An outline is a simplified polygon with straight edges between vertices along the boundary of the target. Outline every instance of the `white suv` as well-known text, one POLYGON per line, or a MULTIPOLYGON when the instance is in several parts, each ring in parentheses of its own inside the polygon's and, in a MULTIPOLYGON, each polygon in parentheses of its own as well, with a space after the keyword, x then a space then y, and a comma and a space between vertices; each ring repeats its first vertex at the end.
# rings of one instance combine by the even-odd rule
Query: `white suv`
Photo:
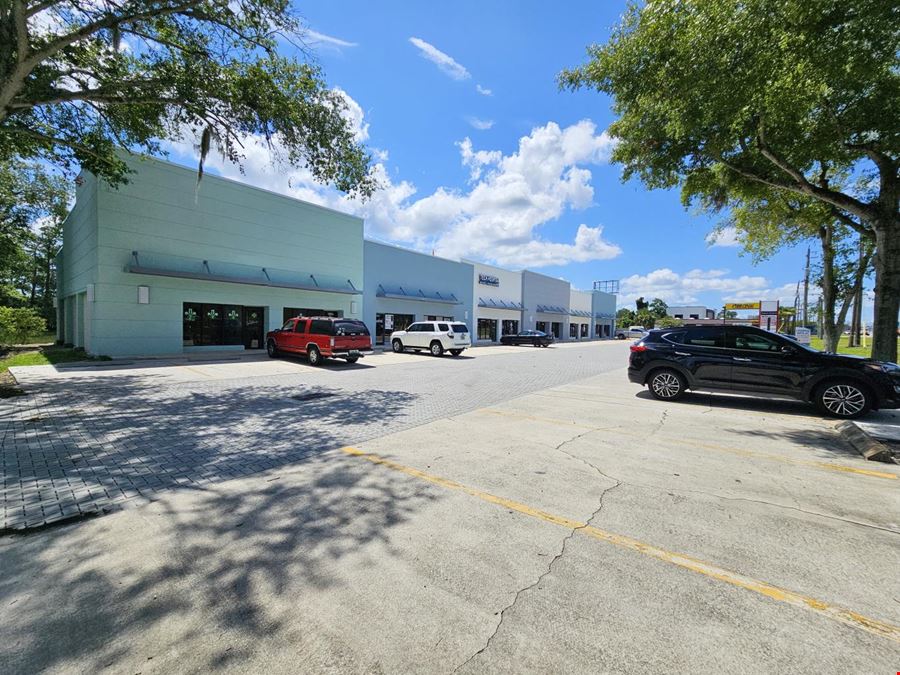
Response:
POLYGON ((467 326, 463 323, 451 321, 426 321, 412 323, 406 330, 391 332, 391 344, 394 352, 400 353, 407 349, 415 351, 428 350, 435 356, 442 356, 445 351, 449 351, 453 356, 458 356, 465 349, 471 346, 471 342, 467 326))

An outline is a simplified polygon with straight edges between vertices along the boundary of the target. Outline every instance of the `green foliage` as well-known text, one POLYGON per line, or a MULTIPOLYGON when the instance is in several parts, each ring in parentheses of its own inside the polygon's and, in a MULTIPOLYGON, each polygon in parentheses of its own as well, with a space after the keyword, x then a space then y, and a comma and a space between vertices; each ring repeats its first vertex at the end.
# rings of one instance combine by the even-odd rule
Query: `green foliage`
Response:
POLYGON ((651 314, 656 318, 661 318, 667 316, 668 306, 661 298, 654 298, 649 304, 648 308, 651 314))
POLYGON ((622 308, 617 311, 616 316, 616 328, 627 328, 632 325, 635 325, 635 311, 627 308, 622 308))
POLYGON ((680 327, 684 325, 682 320, 677 318, 666 316, 664 316, 657 319, 655 325, 656 328, 673 328, 680 327))
POLYGON ((66 215, 71 196, 69 183, 61 176, 50 171, 46 167, 16 159, 0 163, 0 305, 14 307, 33 306, 53 327, 56 318, 53 303, 55 291, 54 259, 61 246, 63 220, 66 215))
POLYGON ((648 309, 641 309, 636 312, 635 317, 634 325, 640 325, 647 329, 655 328, 656 316, 648 309))
POLYGON ((0 345, 12 345, 24 342, 30 337, 42 333, 47 329, 45 320, 29 308, 0 307, 0 345))
POLYGON ((658 0, 644 6, 632 5, 607 44, 588 47, 589 63, 560 74, 563 87, 593 87, 614 97, 613 110, 619 117, 609 129, 618 140, 612 158, 625 166, 624 180, 636 176, 652 187, 682 187, 686 201, 746 180, 745 171, 756 184, 768 179, 784 187, 801 184, 766 155, 773 154, 798 171, 811 171, 823 160, 836 167, 849 167, 866 158, 868 147, 895 157, 900 151, 897 121, 900 117, 900 74, 897 70, 898 16, 894 0, 808 0, 800 3, 781 0, 722 0, 686 3, 679 0, 658 0))
POLYGON ((201 162, 214 146, 229 160, 239 164, 243 157, 241 139, 253 134, 268 141, 277 161, 308 168, 317 180, 366 197, 377 187, 369 170, 370 157, 354 136, 343 94, 328 87, 318 66, 279 54, 279 44, 296 44, 303 31, 287 0, 130 0, 123 2, 77 2, 73 0, 21 0, 0 5, 0 163, 18 158, 43 161, 70 172, 80 166, 115 184, 127 179, 127 168, 115 151, 116 147, 159 154, 165 141, 190 137, 200 142, 201 162))

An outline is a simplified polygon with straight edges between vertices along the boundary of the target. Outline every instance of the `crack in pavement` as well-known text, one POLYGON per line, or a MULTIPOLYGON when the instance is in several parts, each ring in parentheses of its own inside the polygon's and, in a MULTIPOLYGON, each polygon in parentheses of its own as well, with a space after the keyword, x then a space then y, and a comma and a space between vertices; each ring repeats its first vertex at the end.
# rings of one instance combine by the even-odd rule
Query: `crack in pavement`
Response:
POLYGON ((540 574, 534 582, 516 591, 512 601, 499 612, 499 620, 493 631, 488 637, 483 646, 455 668, 452 672, 457 672, 487 650, 503 625, 507 612, 514 608, 523 594, 536 587, 551 573, 556 562, 562 558, 566 551, 568 544, 578 531, 593 525, 593 521, 598 517, 604 505, 604 499, 607 494, 620 486, 622 482, 607 476, 591 463, 560 449, 566 444, 574 441, 586 435, 594 432, 594 430, 588 430, 559 444, 556 448, 565 454, 590 466, 607 479, 615 482, 615 484, 603 489, 599 497, 599 503, 597 508, 584 523, 578 527, 572 528, 568 534, 562 539, 560 550, 549 562, 545 571, 540 574))

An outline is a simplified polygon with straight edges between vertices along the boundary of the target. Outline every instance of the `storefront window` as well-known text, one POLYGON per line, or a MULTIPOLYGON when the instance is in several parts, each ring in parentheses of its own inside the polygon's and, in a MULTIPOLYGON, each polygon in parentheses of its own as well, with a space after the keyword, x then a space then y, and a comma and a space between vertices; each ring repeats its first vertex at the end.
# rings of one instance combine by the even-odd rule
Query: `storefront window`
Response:
POLYGON ((587 324, 581 324, 581 338, 588 338, 589 336, 589 325, 587 324))
POLYGON ((503 320, 501 326, 502 331, 502 335, 516 335, 519 331, 519 321, 515 320, 503 320))
POLYGON ((572 338, 578 338, 578 324, 571 323, 569 326, 569 337, 572 338))
POLYGON ((183 324, 183 342, 184 346, 243 345, 247 349, 261 348, 263 339, 263 308, 235 305, 184 303, 182 316, 183 324))
POLYGON ((431 315, 427 315, 425 320, 430 321, 453 321, 455 317, 451 316, 431 315))
POLYGON ((551 332, 556 339, 559 339, 561 336, 561 322, 551 322, 551 332))
POLYGON ((477 322, 478 340, 495 341, 496 339, 497 320, 489 319, 479 318, 477 322))
POLYGON ((375 345, 384 345, 388 336, 394 331, 406 330, 415 320, 414 315, 408 314, 396 314, 380 313, 376 315, 375 345))
POLYGON ((539 321, 537 322, 536 323, 536 330, 542 332, 547 333, 547 322, 543 321, 539 321))

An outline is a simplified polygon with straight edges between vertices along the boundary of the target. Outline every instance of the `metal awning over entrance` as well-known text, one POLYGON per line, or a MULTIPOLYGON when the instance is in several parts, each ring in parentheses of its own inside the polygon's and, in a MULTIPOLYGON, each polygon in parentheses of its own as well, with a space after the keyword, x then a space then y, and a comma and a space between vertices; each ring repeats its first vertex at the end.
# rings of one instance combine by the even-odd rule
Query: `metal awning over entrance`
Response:
POLYGON ((560 306, 547 305, 537 304, 536 307, 536 312, 540 313, 566 315, 567 317, 570 313, 568 309, 560 306))
POLYGON ((500 309, 505 310, 520 311, 524 311, 525 307, 522 303, 513 301, 500 300, 488 297, 489 298, 478 297, 478 306, 484 308, 500 309))
POLYGON ((129 273, 251 285, 346 294, 361 294, 362 290, 356 288, 350 280, 331 276, 240 264, 190 258, 158 253, 132 251, 131 261, 125 266, 125 271, 129 273))
POLYGON ((424 301, 435 303, 453 304, 457 305, 462 303, 453 293, 434 291, 427 292, 421 289, 415 289, 399 286, 386 286, 379 284, 376 294, 377 297, 394 299, 424 301))
POLYGON ((571 310, 569 315, 576 317, 591 318, 591 312, 584 310, 571 310))

